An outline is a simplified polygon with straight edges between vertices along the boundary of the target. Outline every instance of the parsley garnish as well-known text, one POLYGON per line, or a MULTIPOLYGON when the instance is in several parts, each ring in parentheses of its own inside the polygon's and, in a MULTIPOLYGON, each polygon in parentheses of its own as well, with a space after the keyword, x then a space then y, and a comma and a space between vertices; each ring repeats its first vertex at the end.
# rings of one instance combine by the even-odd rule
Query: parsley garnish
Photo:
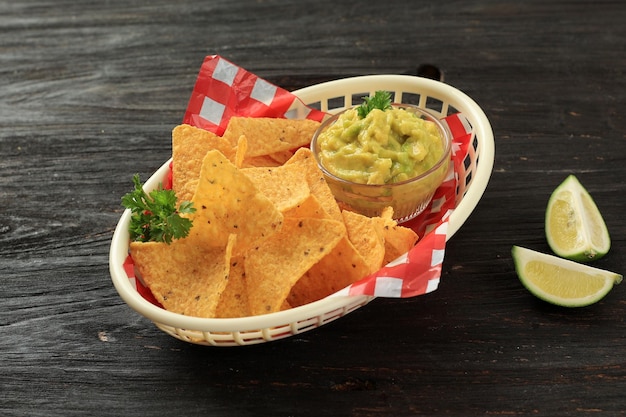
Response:
POLYGON ((178 214, 181 213, 187 214, 195 212, 192 202, 184 201, 176 209, 177 198, 173 190, 162 189, 162 185, 146 195, 140 182, 139 175, 135 174, 133 178, 134 190, 128 193, 122 197, 122 205, 132 211, 129 230, 131 240, 144 242, 155 241, 170 244, 172 240, 187 237, 193 221, 178 214))
POLYGON ((365 101, 357 108, 358 116, 361 118, 365 118, 370 111, 374 109, 386 110, 391 108, 391 93, 387 91, 380 90, 376 91, 374 95, 370 97, 361 97, 365 101))

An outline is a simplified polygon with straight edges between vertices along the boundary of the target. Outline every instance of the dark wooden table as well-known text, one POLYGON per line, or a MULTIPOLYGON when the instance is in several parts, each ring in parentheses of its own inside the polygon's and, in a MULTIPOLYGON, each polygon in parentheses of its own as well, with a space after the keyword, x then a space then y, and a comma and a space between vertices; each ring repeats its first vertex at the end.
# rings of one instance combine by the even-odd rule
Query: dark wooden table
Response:
POLYGON ((543 216, 549 193, 570 173, 576 174, 597 201, 613 238, 612 251, 595 266, 625 273, 626 115, 626 8, 622 1, 509 1, 439 2, 387 0, 383 2, 293 1, 0 1, 0 301, 0 416, 487 416, 626 416, 626 289, 618 286, 602 301, 588 308, 564 309, 541 302, 524 289, 515 275, 509 250, 515 244, 549 252, 543 233, 543 216), (487 113, 496 134, 496 161, 489 186, 475 212, 448 244, 440 289, 426 296, 402 300, 378 299, 342 319, 297 337, 251 347, 213 348, 187 344, 166 335, 123 303, 112 285, 108 270, 108 251, 113 229, 121 215, 120 196, 128 191, 135 171, 145 179, 171 155, 170 132, 182 119, 201 61, 216 53, 289 90, 331 79, 363 74, 414 73, 420 64, 432 64, 444 71, 445 81, 473 97, 487 113))

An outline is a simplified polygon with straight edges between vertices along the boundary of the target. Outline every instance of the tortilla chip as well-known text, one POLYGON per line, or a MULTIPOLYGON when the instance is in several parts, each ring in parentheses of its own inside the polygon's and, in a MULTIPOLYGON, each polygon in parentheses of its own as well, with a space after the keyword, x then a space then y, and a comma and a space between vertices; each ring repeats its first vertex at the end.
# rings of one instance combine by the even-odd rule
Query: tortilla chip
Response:
POLYGON ((292 308, 321 299, 342 289, 370 274, 370 268, 365 260, 345 235, 332 251, 306 272, 302 277, 292 288, 287 299, 292 308))
POLYGON ((262 156, 248 157, 244 158, 241 164, 241 168, 258 167, 275 167, 283 165, 272 158, 268 155, 260 155, 262 156))
POLYGON ((391 221, 393 221, 393 215, 394 211, 393 207, 389 206, 388 206, 384 208, 383 209, 379 217, 391 221))
POLYGON ((223 137, 229 141, 233 147, 236 146, 238 140, 241 135, 245 135, 249 142, 248 157, 274 154, 278 152, 287 151, 309 144, 314 133, 319 126, 321 122, 305 119, 288 119, 264 117, 248 117, 234 116, 229 119, 228 125, 223 135, 223 137))
POLYGON ((188 239, 175 240, 169 245, 162 242, 131 242, 130 251, 138 269, 140 276, 158 301, 169 311, 189 316, 202 317, 214 317, 222 293, 228 281, 230 259, 236 236, 231 235, 228 240, 228 244, 223 247, 207 246, 188 239))
POLYGON ((310 190, 304 174, 296 165, 286 165, 288 166, 270 167, 258 167, 242 169, 242 172, 250 178, 259 191, 273 202, 278 210, 282 212, 294 208, 303 202, 310 194, 310 190))
POLYGON ((382 228, 380 223, 377 219, 368 217, 351 211, 343 211, 342 214, 347 231, 348 237, 359 253, 365 260, 369 267, 370 273, 377 271, 381 268, 385 255, 385 242, 382 228))
POLYGON ((246 279, 245 274, 243 258, 231 258, 230 271, 227 284, 221 295, 216 312, 216 318, 230 318, 245 317, 250 315, 248 304, 246 279))
POLYGON ((379 218, 382 228, 385 244, 385 256, 383 260, 383 264, 386 264, 396 259, 400 256, 406 253, 415 246, 419 238, 417 234, 412 229, 398 225, 397 222, 389 218, 379 218))
POLYGON ((229 158, 234 154, 234 150, 227 140, 214 134, 214 133, 195 127, 184 124, 175 127, 172 132, 172 188, 176 194, 179 201, 190 201, 194 195, 200 172, 203 158, 209 150, 216 149, 220 151, 229 158))
POLYGON ((269 199, 259 192, 250 179, 238 169, 219 151, 212 150, 207 153, 203 161, 199 182, 194 196, 192 200, 196 212, 188 215, 194 223, 187 238, 208 245, 225 246, 229 235, 235 233, 238 237, 233 253, 236 257, 278 231, 281 227, 283 216, 269 199))
POLYGON ((253 315, 272 313, 280 310, 292 287, 306 271, 332 251, 337 244, 345 235, 345 228, 343 224, 333 220, 319 219, 303 219, 285 218, 283 226, 280 231, 269 238, 264 243, 246 253, 245 258, 245 266, 250 312, 253 315))
POLYGON ((243 166, 243 162, 245 158, 245 155, 247 151, 248 145, 245 135, 242 135, 238 140, 235 153, 234 163, 237 168, 241 168, 243 166))
POLYGON ((277 152, 270 154, 267 155, 267 156, 278 163, 278 164, 282 165, 293 156, 294 152, 292 150, 288 150, 286 151, 277 152))
POLYGON ((287 161, 285 165, 294 164, 298 166, 304 171, 312 194, 316 196, 321 205, 331 218, 338 221, 343 222, 340 208, 322 174, 313 155, 311 150, 307 148, 300 148, 295 152, 294 156, 287 161))
POLYGON ((284 217, 301 218, 307 218, 330 219, 330 215, 326 212, 315 195, 310 194, 307 198, 299 204, 292 208, 283 212, 284 217))

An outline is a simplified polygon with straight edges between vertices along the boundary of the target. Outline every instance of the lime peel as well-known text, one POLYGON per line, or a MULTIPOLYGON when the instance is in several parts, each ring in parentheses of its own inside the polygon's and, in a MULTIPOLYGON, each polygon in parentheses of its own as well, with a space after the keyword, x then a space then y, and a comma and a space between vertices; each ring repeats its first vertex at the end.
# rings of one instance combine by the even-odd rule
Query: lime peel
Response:
POLYGON ((622 275, 590 266, 518 246, 513 246, 512 253, 517 274, 523 285, 533 294, 539 298, 550 303, 566 307, 581 307, 590 305, 600 300, 609 293, 613 286, 620 283, 624 279, 622 275))
POLYGON ((548 243, 555 254, 563 258, 583 262, 599 259, 609 251, 611 243, 609 233, 603 218, 597 206, 591 196, 574 175, 569 175, 553 192, 549 198, 545 218, 545 232, 548 243))

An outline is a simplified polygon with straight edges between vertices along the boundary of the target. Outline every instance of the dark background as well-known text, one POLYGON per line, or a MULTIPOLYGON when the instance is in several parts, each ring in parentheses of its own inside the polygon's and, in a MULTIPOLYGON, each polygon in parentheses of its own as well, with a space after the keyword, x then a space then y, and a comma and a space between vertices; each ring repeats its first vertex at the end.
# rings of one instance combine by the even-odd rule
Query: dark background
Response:
POLYGON ((558 308, 539 301, 523 288, 514 272, 510 251, 514 243, 548 253, 542 219, 549 194, 568 174, 575 174, 596 200, 612 236, 613 248, 595 266, 621 273, 625 272, 626 84, 626 8, 622 1, 387 1, 375 2, 242 0, 238 1, 0 1, 0 361, 0 414, 7 416, 150 416, 155 415, 274 416, 608 416, 626 415, 625 288, 617 287, 600 303, 581 309, 558 308), (446 82, 472 96, 490 118, 496 138, 496 158, 491 181, 476 211, 448 244, 440 289, 426 296, 402 300, 379 299, 334 323, 289 339, 251 347, 211 348, 187 344, 163 333, 124 304, 113 288, 107 268, 110 237, 122 211, 119 198, 130 189, 134 172, 146 178, 171 156, 170 130, 181 122, 196 76, 205 55, 217 54, 289 90, 332 79, 365 74, 414 73, 420 64, 432 64, 444 71, 446 82))

